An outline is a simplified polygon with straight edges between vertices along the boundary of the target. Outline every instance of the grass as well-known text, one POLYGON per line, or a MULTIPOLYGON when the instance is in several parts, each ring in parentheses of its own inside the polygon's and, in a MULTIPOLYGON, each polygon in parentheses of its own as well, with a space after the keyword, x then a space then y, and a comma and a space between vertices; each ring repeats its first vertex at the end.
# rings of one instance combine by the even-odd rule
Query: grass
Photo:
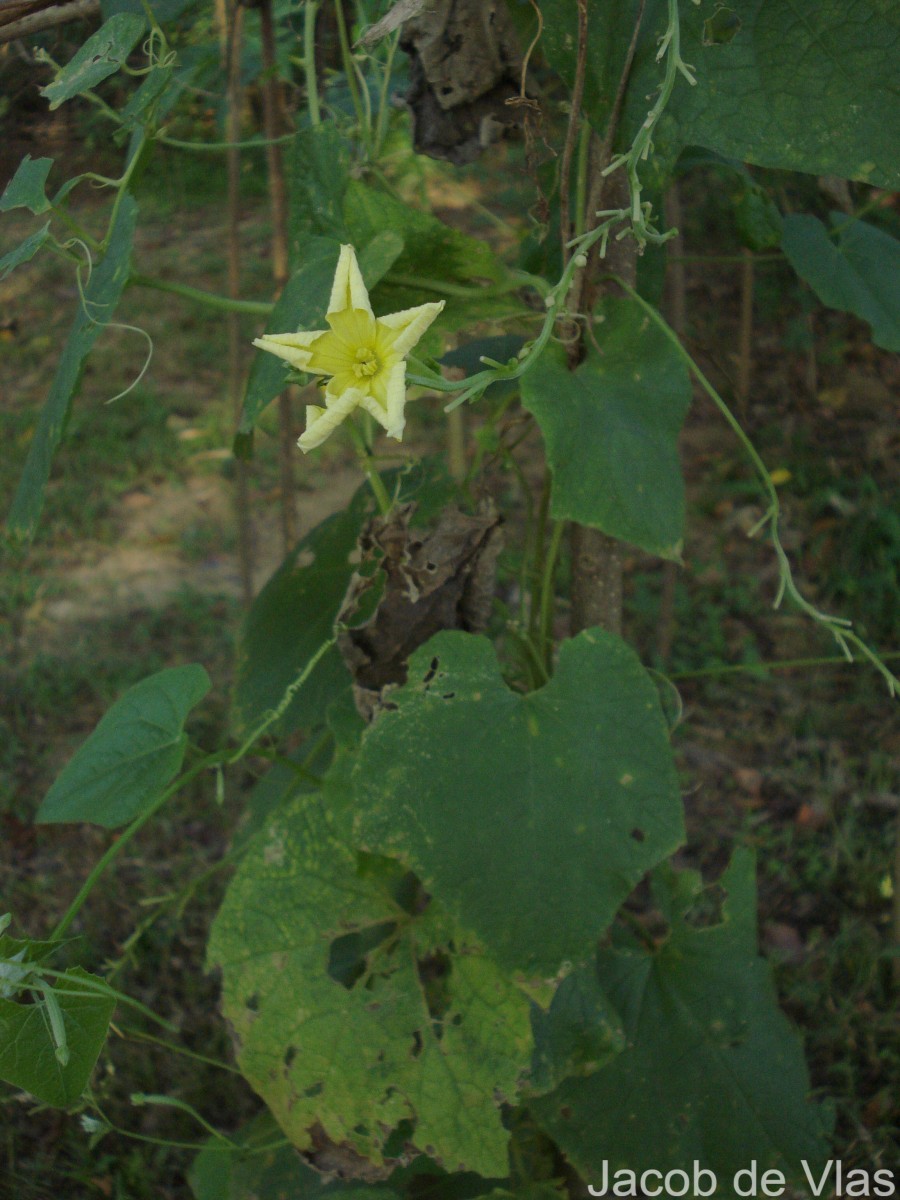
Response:
MULTIPOLYGON (((209 750, 221 745, 226 731, 238 606, 233 596, 186 585, 149 603, 117 594, 91 566, 110 550, 130 546, 149 566, 175 555, 191 580, 190 567, 229 552, 234 535, 216 507, 184 523, 176 497, 223 484, 228 464, 213 453, 230 441, 223 372, 225 322, 157 292, 129 290, 119 319, 146 328, 154 340, 154 359, 142 383, 111 405, 104 402, 129 384, 142 352, 128 332, 106 331, 91 358, 54 466, 37 539, 31 548, 4 543, 0 611, 0 823, 0 892, 18 935, 46 936, 111 838, 96 827, 34 827, 34 812, 57 772, 111 704, 130 685, 167 665, 200 661, 213 677, 213 690, 187 726, 191 741, 209 750), (59 608, 76 602, 74 619, 59 608)), ((178 1035, 163 1034, 178 1049, 225 1061, 224 1071, 138 1037, 159 1031, 120 1012, 92 1084, 94 1097, 113 1122, 150 1142, 110 1133, 95 1147, 75 1116, 44 1109, 2 1084, 3 1115, 1 1195, 23 1200, 46 1200, 47 1195, 120 1196, 135 1200, 185 1196, 184 1167, 190 1156, 157 1142, 204 1140, 204 1132, 173 1110, 132 1105, 131 1093, 166 1091, 203 1111, 216 1096, 214 1119, 235 1123, 259 1109, 243 1079, 229 1068, 228 1034, 216 1011, 217 984, 203 973, 205 939, 227 875, 217 869, 240 811, 240 777, 233 780, 223 808, 215 802, 214 779, 203 776, 167 807, 103 879, 73 928, 78 940, 66 950, 70 960, 113 977, 117 986, 178 1025, 178 1035)), ((19 326, 0 339, 0 389, 13 401, 3 416, 8 452, 0 462, 0 498, 8 507, 75 303, 71 268, 45 256, 10 278, 19 326)), ((184 238, 190 243, 191 282, 214 289, 221 284, 221 227, 212 226, 202 174, 168 171, 172 195, 144 192, 140 255, 159 276, 183 275, 184 238), (185 194, 197 206, 177 240, 171 237, 172 200, 185 194)), ((270 288, 261 224, 246 224, 248 291, 270 288)), ((274 453, 265 449, 253 482, 263 493, 272 490, 274 453)), ((5 213, 2 234, 12 245, 30 230, 28 220, 5 213)), ((97 227, 96 200, 86 194, 81 215, 87 226, 97 227)), ((247 344, 258 329, 246 322, 247 344)))

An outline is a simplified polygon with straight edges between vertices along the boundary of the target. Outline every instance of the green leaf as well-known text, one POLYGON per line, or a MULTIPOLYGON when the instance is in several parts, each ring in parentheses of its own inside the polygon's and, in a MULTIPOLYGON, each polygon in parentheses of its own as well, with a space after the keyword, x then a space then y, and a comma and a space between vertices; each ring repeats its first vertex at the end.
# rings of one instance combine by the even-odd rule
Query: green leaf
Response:
POLYGON ((760 252, 778 248, 781 243, 783 228, 783 219, 777 207, 767 194, 759 187, 751 186, 744 189, 735 202, 734 211, 736 226, 742 244, 753 251, 760 252))
POLYGON ((141 814, 156 800, 180 768, 188 740, 183 727, 188 714, 209 690, 210 682, 205 670, 197 664, 166 669, 134 685, 109 709, 96 728, 55 781, 35 817, 39 823, 87 821, 114 829, 141 814))
POLYGON ((831 213, 832 235, 816 217, 805 215, 791 215, 784 220, 782 248, 793 268, 812 288, 824 304, 859 317, 871 325, 874 343, 889 351, 900 351, 900 241, 866 222, 849 219, 841 213, 831 213))
POLYGON ((522 405, 535 415, 544 437, 553 480, 551 511, 554 518, 578 521, 665 558, 678 559, 682 548, 685 503, 677 440, 692 395, 687 371, 669 340, 632 299, 606 299, 600 310, 605 322, 594 327, 603 356, 590 349, 586 360, 574 371, 569 371, 562 350, 549 349, 522 378, 522 405))
POLYGON ((640 877, 682 842, 683 830, 679 788, 657 692, 631 649, 616 636, 591 629, 562 645, 556 674, 545 687, 524 697, 506 688, 491 644, 484 638, 457 632, 438 634, 410 659, 408 681, 365 734, 355 778, 358 837, 368 850, 401 858, 421 877, 424 886, 506 966, 554 975, 563 961, 584 959, 640 877))
POLYGON ((313 791, 313 785, 292 768, 292 763, 298 763, 303 760, 302 755, 274 763, 258 781, 243 801, 243 811, 241 823, 232 836, 230 849, 236 853, 240 852, 269 820, 274 812, 286 801, 298 793, 313 791))
POLYGON ((254 843, 230 885, 212 931, 207 963, 222 970, 224 1012, 234 1034, 240 1068, 269 1106, 289 1138, 302 1149, 311 1146, 316 1131, 378 1163, 393 1130, 404 1123, 406 1145, 426 1151, 450 1169, 504 1175, 507 1139, 498 1104, 515 1100, 518 1080, 527 1068, 530 1051, 528 1002, 470 936, 443 915, 433 900, 423 912, 420 892, 408 899, 408 876, 398 864, 350 851, 334 837, 331 814, 336 797, 299 797, 285 807, 254 843))
POLYGON ((599 951, 598 976, 623 1020, 628 1047, 605 1067, 588 1078, 568 1080, 550 1095, 528 1105, 582 1176, 598 1184, 605 1159, 610 1171, 685 1168, 694 1160, 716 1173, 724 1194, 731 1195, 733 1174, 756 1159, 760 1172, 777 1164, 799 1174, 802 1158, 813 1167, 825 1154, 819 1113, 808 1101, 809 1084, 798 1037, 778 1008, 769 967, 756 953, 754 864, 751 853, 740 849, 719 884, 728 894, 721 923, 701 924, 691 909, 700 897, 700 880, 694 872, 659 871, 656 898, 670 926, 668 937, 654 952, 641 948, 599 951))
POLYGON ((5 278, 13 269, 32 258, 46 241, 49 235, 50 223, 48 221, 45 225, 27 238, 15 248, 0 258, 0 279, 5 278))
POLYGON ((286 1197, 296 1197, 311 1200, 324 1190, 325 1185, 321 1175, 305 1164, 291 1145, 285 1144, 282 1132, 270 1114, 266 1111, 249 1122, 230 1137, 242 1147, 238 1151, 226 1152, 220 1139, 210 1138, 206 1148, 198 1153, 189 1170, 188 1181, 196 1200, 282 1200, 286 1197))
POLYGON ((625 1048, 625 1039, 620 1021, 598 981, 595 964, 591 962, 579 966, 558 985, 547 1013, 535 1006, 532 1015, 535 1045, 531 1085, 536 1092, 548 1091, 556 1087, 569 1076, 586 1077, 597 1071, 625 1048))
MULTIPOLYGON (((429 213, 414 208, 377 189, 352 179, 346 189, 344 215, 349 239, 360 249, 385 230, 393 232, 403 239, 404 251, 395 261, 387 278, 376 288, 371 300, 376 314, 395 312, 428 301, 445 299, 448 305, 432 328, 450 331, 479 318, 484 319, 522 309, 511 294, 513 290, 507 269, 486 244, 444 224, 429 213)), ((422 353, 431 353, 441 342, 437 332, 420 347, 422 353)))
POLYGON ((27 1005, 0 998, 0 1077, 12 1086, 25 1090, 42 1102, 57 1107, 64 1107, 75 1102, 84 1091, 105 1040, 115 1003, 115 997, 96 991, 103 981, 79 968, 72 968, 53 984, 65 1031, 69 1056, 65 1067, 58 1060, 45 1000, 41 999, 27 1005))
POLYGON ((136 125, 149 125, 159 109, 161 99, 169 86, 174 74, 174 64, 161 67, 156 67, 144 79, 140 87, 132 95, 125 107, 121 110, 120 115, 124 128, 132 128, 136 125))
MULTIPOLYGON (((900 13, 888 0, 862 0, 850 6, 843 0, 735 0, 729 5, 728 44, 708 37, 711 5, 680 4, 683 59, 695 69, 696 87, 679 77, 656 140, 672 162, 680 146, 699 145, 756 165, 816 173, 833 173, 890 188, 900 187, 900 124, 884 117, 896 108, 896 64, 900 50, 900 13)), ((605 130, 639 9, 638 0, 591 7, 584 104, 595 130, 605 130)), ((654 58, 667 22, 665 0, 647 0, 624 107, 622 144, 628 144, 647 113, 664 71, 654 58)), ((545 25, 540 44, 550 63, 571 84, 575 68, 576 10, 567 0, 549 0, 541 5, 545 25)))
POLYGON ((358 259, 361 272, 367 289, 373 289, 390 270, 402 254, 404 247, 404 239, 394 230, 387 229, 377 234, 361 248, 358 259))
MULTIPOLYGON (((292 332, 323 327, 341 244, 329 238, 306 236, 303 242, 301 264, 288 281, 266 324, 267 332, 292 332)), ((287 369, 285 362, 267 352, 258 349, 250 369, 237 438, 250 434, 261 412, 286 387, 287 369)))
POLYGON ((156 0, 152 3, 147 3, 147 0, 101 0, 101 11, 103 18, 107 19, 117 13, 127 13, 144 14, 145 6, 151 9, 157 21, 164 23, 174 20, 189 8, 196 4, 198 0, 156 0))
POLYGON ((20 207, 28 208, 32 213, 39 215, 49 210, 51 206, 45 194, 46 182, 54 160, 50 158, 32 159, 30 155, 26 154, 13 177, 7 185, 0 199, 0 213, 20 207))
POLYGON ((0 998, 10 998, 17 993, 19 984, 29 975, 34 965, 43 962, 56 949, 62 944, 59 940, 38 941, 31 939, 16 939, 4 933, 0 937, 0 998))
POLYGON ((18 537, 27 538, 33 535, 43 505, 44 491, 50 472, 54 452, 62 437, 69 414, 72 399, 77 389, 84 361, 103 328, 111 319, 127 280, 138 206, 127 192, 122 197, 107 251, 100 263, 96 265, 86 286, 54 376, 48 397, 40 416, 8 518, 8 530, 18 537))
POLYGON ((91 89, 103 80, 121 69, 146 27, 146 17, 135 13, 120 12, 106 20, 99 30, 89 38, 51 84, 41 89, 41 94, 50 101, 50 109, 54 110, 67 100, 91 89))
POLYGON ((348 186, 345 203, 346 224, 355 244, 363 248, 376 234, 388 229, 398 234, 405 243, 404 254, 396 265, 398 273, 415 275, 426 270, 429 277, 437 281, 466 283, 476 279, 500 282, 506 278, 506 269, 485 242, 477 240, 445 224, 425 211, 410 206, 384 192, 353 179, 348 186))
MULTIPOLYGON (((322 645, 333 636, 333 628, 356 564, 352 561, 361 526, 374 509, 374 503, 367 485, 359 489, 345 510, 326 519, 298 543, 256 598, 245 621, 238 647, 235 717, 238 730, 247 732, 256 726, 267 712, 277 707, 287 689, 322 645)), ((298 728, 310 729, 322 724, 329 704, 350 685, 350 676, 335 646, 321 659, 272 731, 283 734, 298 728)))
MULTIPOLYGON (((297 131, 293 142, 288 174, 289 188, 289 228, 291 261, 295 266, 303 262, 303 243, 309 234, 320 234, 344 243, 349 239, 343 213, 344 198, 349 180, 349 149, 347 140, 331 122, 297 131)), ((365 244, 359 243, 357 249, 362 250, 365 244)))

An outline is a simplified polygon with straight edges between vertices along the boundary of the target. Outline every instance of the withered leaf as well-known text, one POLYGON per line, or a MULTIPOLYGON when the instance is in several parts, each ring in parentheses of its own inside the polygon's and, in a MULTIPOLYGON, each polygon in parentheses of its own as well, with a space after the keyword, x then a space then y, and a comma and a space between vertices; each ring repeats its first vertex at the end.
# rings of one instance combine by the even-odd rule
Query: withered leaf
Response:
POLYGON ((492 507, 476 515, 466 515, 454 509, 445 509, 432 532, 410 527, 416 505, 399 506, 389 517, 372 517, 360 536, 361 569, 354 575, 338 617, 338 647, 354 678, 357 706, 366 719, 371 719, 383 687, 405 682, 407 658, 437 632, 450 629, 478 632, 485 630, 490 615, 496 561, 503 544, 499 517, 492 507), (374 613, 365 623, 354 627, 351 623, 364 594, 374 585, 376 576, 370 568, 375 560, 384 576, 383 595, 374 613))

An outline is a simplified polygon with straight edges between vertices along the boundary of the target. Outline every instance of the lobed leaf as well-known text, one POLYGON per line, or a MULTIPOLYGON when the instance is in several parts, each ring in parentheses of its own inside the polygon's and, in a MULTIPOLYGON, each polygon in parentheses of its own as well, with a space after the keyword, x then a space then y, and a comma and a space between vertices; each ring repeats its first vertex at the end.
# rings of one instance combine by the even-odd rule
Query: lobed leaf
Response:
MULTIPOLYGON (((896 109, 896 64, 900 50, 900 13, 884 0, 862 0, 850 5, 841 0, 733 0, 717 9, 718 30, 728 33, 725 39, 710 31, 708 8, 692 4, 680 4, 682 58, 695 70, 696 87, 679 78, 655 140, 671 163, 683 146, 698 145, 755 165, 820 174, 832 173, 889 188, 900 187, 900 123, 884 118, 896 109)), ((605 130, 640 6, 637 0, 619 4, 591 5, 584 105, 595 130, 605 130)), ((655 55, 667 22, 665 0, 647 0, 624 105, 622 142, 630 141, 647 113, 663 73, 655 55)), ((549 62, 571 86, 574 75, 577 14, 568 0, 547 0, 541 6, 544 22, 541 46, 549 62)))
POLYGON ((524 697, 506 688, 491 644, 484 638, 457 632, 439 634, 410 658, 408 684, 390 694, 390 705, 365 733, 354 780, 357 801, 356 834, 370 851, 400 858, 415 871, 428 891, 467 928, 473 930, 506 967, 554 976, 563 961, 586 958, 629 892, 649 869, 674 850, 684 837, 679 789, 657 691, 629 646, 613 635, 593 629, 562 645, 557 671, 547 686, 524 697))
MULTIPOLYGON (((333 123, 324 124, 298 130, 292 142, 288 176, 289 188, 289 231, 291 263, 296 266, 302 261, 304 241, 311 233, 344 242, 349 239, 343 212, 344 198, 349 179, 348 141, 333 123)), ((357 249, 362 250, 364 245, 358 244, 357 249)))
POLYGON ((585 1077, 593 1074, 624 1049, 626 1043, 620 1020, 599 983, 595 963, 591 961, 580 965, 560 982, 545 1013, 537 1004, 532 1013, 535 1047, 530 1088, 536 1093, 554 1089, 567 1077, 585 1077))
POLYGON ((472 937, 442 915, 434 901, 424 910, 409 901, 406 871, 388 860, 354 853, 336 838, 332 814, 339 799, 332 788, 327 802, 318 796, 298 797, 286 805, 255 841, 232 882, 213 927, 207 960, 223 972, 223 1008, 235 1035, 239 1065, 250 1083, 263 1097, 289 1138, 302 1149, 313 1144, 314 1131, 380 1164, 394 1130, 403 1127, 406 1150, 424 1151, 452 1170, 470 1169, 489 1175, 505 1174, 507 1137, 497 1105, 514 1097, 529 1060, 528 1002, 472 937))
POLYGON ((813 1170, 825 1154, 821 1113, 808 1102, 809 1084, 799 1039, 778 1006, 769 968, 756 952, 754 863, 752 853, 739 849, 719 883, 728 896, 720 922, 704 925, 691 911, 702 891, 698 874, 662 868, 656 876, 656 899, 669 924, 669 936, 656 948, 600 949, 596 968, 604 990, 621 1016, 628 1046, 607 1065, 587 1078, 571 1078, 549 1095, 528 1103, 532 1112, 584 1179, 599 1180, 606 1160, 609 1171, 683 1168, 694 1160, 717 1174, 724 1195, 734 1195, 730 1185, 736 1172, 756 1160, 760 1173, 771 1166, 785 1166, 798 1176, 804 1158, 813 1170))

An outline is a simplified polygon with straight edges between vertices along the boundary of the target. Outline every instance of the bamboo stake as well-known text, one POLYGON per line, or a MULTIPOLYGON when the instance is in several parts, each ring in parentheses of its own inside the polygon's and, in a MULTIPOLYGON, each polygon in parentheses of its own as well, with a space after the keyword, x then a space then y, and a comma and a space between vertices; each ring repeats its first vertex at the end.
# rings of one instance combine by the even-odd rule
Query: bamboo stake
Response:
POLYGON ((749 395, 753 361, 752 349, 754 294, 754 256, 751 250, 744 248, 741 272, 741 293, 738 371, 736 390, 736 400, 742 420, 747 421, 747 403, 749 395))
MULTIPOLYGON (((280 86, 278 81, 272 0, 259 0, 263 70, 263 86, 262 90, 264 134, 268 143, 266 152, 272 217, 272 253, 273 277, 277 294, 288 280, 289 265, 287 221, 287 197, 281 145, 276 141, 283 127, 280 86)), ((296 490, 294 477, 295 435, 293 411, 297 388, 287 387, 279 397, 279 467, 281 491, 281 521, 283 548, 285 555, 292 549, 297 537, 296 490)))
MULTIPOLYGON (((624 551, 621 543, 598 530, 572 523, 570 534, 572 573, 570 629, 573 635, 590 626, 598 625, 618 635, 622 629, 624 551)), ((621 170, 606 178, 602 171, 609 164, 645 4, 640 0, 633 34, 620 77, 608 127, 602 142, 595 137, 591 139, 591 156, 587 205, 584 216, 585 228, 589 227, 600 207, 628 207, 630 200, 627 179, 621 170)), ((601 263, 595 251, 591 251, 586 268, 577 273, 570 293, 572 310, 590 313, 597 297, 612 285, 599 283, 601 263)), ((602 269, 620 276, 632 286, 636 279, 637 247, 632 238, 611 241, 602 269)), ((587 19, 579 21, 578 60, 583 63, 587 53, 587 19)), ((574 370, 583 351, 580 343, 569 348, 569 365, 574 370)), ((573 120, 582 119, 573 107, 573 120)))
MULTIPOLYGON (((225 37, 223 61, 227 76, 227 111, 226 140, 232 144, 227 153, 227 206, 228 210, 227 265, 229 298, 240 299, 240 252, 239 231, 240 209, 240 151, 235 144, 240 140, 241 108, 242 104, 240 70, 244 9, 237 0, 231 5, 231 21, 217 2, 216 15, 225 18, 222 33, 225 37)), ((252 604, 254 571, 253 538, 249 498, 249 468, 246 461, 235 459, 235 508, 238 544, 238 560, 242 600, 246 609, 252 604)), ((229 387, 229 403, 233 422, 237 427, 242 403, 243 382, 240 315, 232 310, 227 316, 229 387)))
MULTIPOLYGON (((572 575, 570 629, 573 635, 588 627, 599 626, 620 636, 622 630, 624 582, 623 576, 624 558, 623 544, 597 529, 573 523, 570 534, 570 546, 572 557, 572 575)), ((637 245, 631 237, 620 241, 612 240, 603 267, 634 287, 637 267, 637 245)), ((628 206, 629 198, 627 179, 623 172, 617 172, 605 180, 604 196, 610 207, 628 206)), ((592 279, 587 278, 583 290, 584 306, 589 313, 593 306, 592 291, 602 295, 607 285, 594 285, 592 279)), ((602 177, 601 172, 606 164, 600 157, 591 167, 595 180, 602 177)))
MULTIPOLYGON (((684 341, 687 329, 687 298, 686 275, 684 260, 684 239, 682 233, 682 211, 677 181, 670 187, 665 199, 666 224, 679 230, 678 235, 670 242, 671 252, 667 260, 668 299, 671 325, 680 340, 684 341)), ((675 634, 675 607, 677 583, 677 564, 667 560, 664 564, 657 631, 657 653, 664 666, 670 660, 675 634)))

